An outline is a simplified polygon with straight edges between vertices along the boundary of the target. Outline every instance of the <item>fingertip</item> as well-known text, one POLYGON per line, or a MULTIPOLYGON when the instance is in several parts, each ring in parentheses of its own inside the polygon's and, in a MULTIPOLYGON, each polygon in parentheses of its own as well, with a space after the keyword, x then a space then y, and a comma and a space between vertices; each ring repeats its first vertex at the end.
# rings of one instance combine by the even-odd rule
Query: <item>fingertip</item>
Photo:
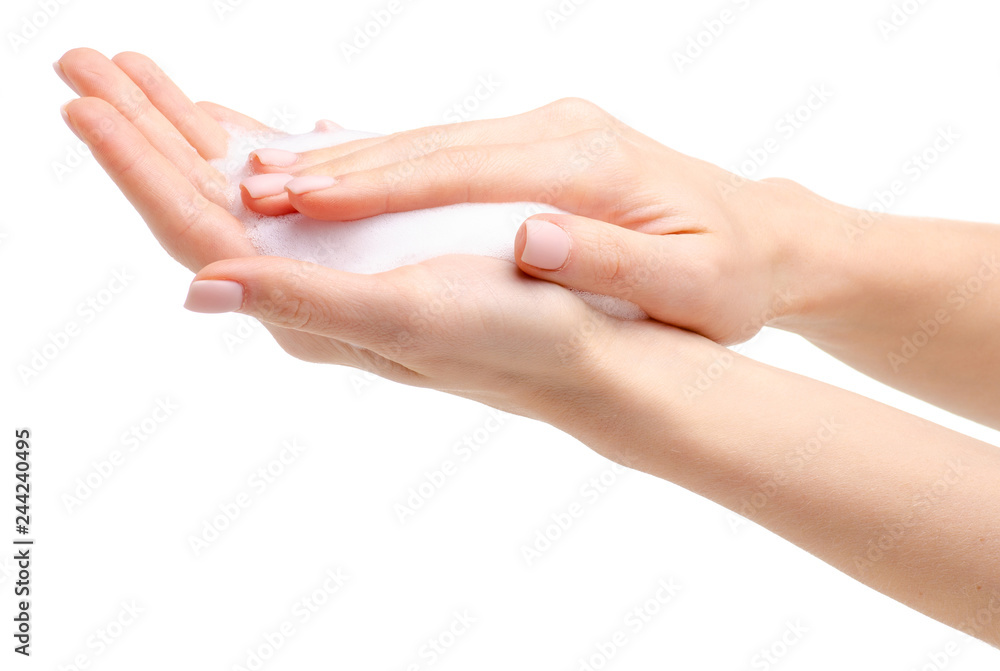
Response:
POLYGON ((527 231, 525 223, 522 223, 515 234, 514 245, 514 250, 515 258, 520 265, 521 258, 525 244, 527 231))
POLYGON ((271 216, 277 216, 294 213, 296 211, 290 202, 286 193, 283 191, 277 194, 268 196, 254 197, 245 186, 241 183, 240 188, 241 199, 244 205, 247 209, 262 215, 271 216))
POLYGON ((58 60, 53 63, 53 68, 57 75, 72 91, 80 96, 80 92, 67 75, 60 61, 58 60))
POLYGON ((246 287, 250 283, 248 279, 259 266, 259 260, 268 257, 256 256, 247 256, 219 259, 206 264, 196 272, 193 281, 212 280, 225 280, 238 281, 246 287))
POLYGON ((94 97, 80 97, 72 100, 63 105, 62 112, 71 130, 82 140, 92 148, 102 145, 114 135, 120 128, 123 118, 109 103, 102 99, 94 97))
POLYGON ((79 60, 98 58, 104 58, 103 54, 89 47, 77 47, 66 51, 59 60, 60 62, 69 61, 71 62, 79 60))
POLYGON ((328 189, 334 186, 338 183, 335 178, 327 175, 305 175, 296 177, 285 184, 284 189, 293 195, 298 196, 328 189))
POLYGON ((256 199, 284 194, 286 185, 294 179, 292 175, 287 173, 269 173, 267 174, 254 175, 243 179, 240 183, 240 187, 247 192, 249 196, 256 199))
POLYGON ((296 211, 309 217, 322 220, 357 218, 347 216, 337 208, 333 207, 329 189, 337 184, 337 179, 323 175, 305 175, 297 177, 286 184, 284 188, 290 205, 296 211), (335 209, 339 211, 335 217, 330 215, 335 209))
POLYGON ((362 197, 356 197, 355 193, 348 198, 341 198, 335 189, 311 191, 300 194, 288 192, 288 201, 295 211, 313 219, 325 221, 351 221, 376 216, 385 213, 385 209, 362 197))
POLYGON ((69 102, 63 104, 60 108, 60 113, 64 121, 70 129, 76 131, 69 116, 68 110, 69 102))
POLYGON ((261 148, 251 152, 250 157, 251 168, 260 172, 286 172, 284 169, 294 165, 299 162, 300 158, 299 154, 281 149, 267 148, 261 148))
POLYGON ((116 66, 138 85, 148 89, 152 87, 162 75, 162 70, 148 57, 138 52, 126 51, 117 54, 110 59, 116 66))
POLYGON ((130 51, 121 51, 110 59, 117 64, 121 62, 138 62, 146 64, 151 64, 154 62, 145 55, 138 52, 130 51))
POLYGON ((69 81, 69 85, 81 96, 80 90, 86 89, 89 93, 94 87, 96 82, 100 81, 98 75, 101 71, 111 61, 98 51, 88 48, 76 48, 68 51, 57 61, 63 73, 69 81))
POLYGON ((63 104, 62 108, 75 120, 83 114, 89 115, 100 111, 102 112, 114 109, 100 98, 90 97, 85 96, 83 97, 73 98, 63 104))
POLYGON ((562 269, 568 261, 571 244, 569 234, 560 226, 548 220, 539 218, 530 218, 523 223, 523 244, 519 258, 522 263, 541 270, 554 271, 562 269))
POLYGON ((127 64, 131 60, 133 60, 133 56, 138 55, 134 52, 121 52, 111 57, 110 60, 121 68, 123 64, 127 64))
POLYGON ((184 306, 189 311, 200 313, 223 313, 237 311, 243 306, 245 291, 243 284, 234 280, 222 279, 196 279, 190 284, 184 306))

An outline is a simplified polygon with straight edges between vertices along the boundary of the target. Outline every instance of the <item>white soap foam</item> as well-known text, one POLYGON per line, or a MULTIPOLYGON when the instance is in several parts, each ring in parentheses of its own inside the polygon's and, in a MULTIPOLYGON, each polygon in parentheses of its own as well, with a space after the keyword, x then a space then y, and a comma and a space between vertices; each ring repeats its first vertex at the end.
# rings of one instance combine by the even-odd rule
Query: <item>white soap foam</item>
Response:
MULTIPOLYGON (((260 254, 304 260, 343 271, 370 274, 448 254, 473 254, 514 261, 514 235, 526 218, 539 212, 564 212, 550 205, 534 203, 466 203, 406 212, 392 213, 346 222, 320 221, 296 213, 279 216, 266 216, 250 211, 243 205, 239 192, 239 182, 250 175, 248 154, 255 149, 266 147, 298 152, 331 146, 358 139, 375 137, 379 134, 351 130, 319 131, 296 135, 281 135, 251 132, 227 126, 230 137, 228 156, 211 162, 228 180, 228 204, 230 212, 243 222, 249 240, 260 254)), ((607 314, 622 319, 643 319, 647 316, 638 306, 625 300, 576 291, 589 304, 607 314)))

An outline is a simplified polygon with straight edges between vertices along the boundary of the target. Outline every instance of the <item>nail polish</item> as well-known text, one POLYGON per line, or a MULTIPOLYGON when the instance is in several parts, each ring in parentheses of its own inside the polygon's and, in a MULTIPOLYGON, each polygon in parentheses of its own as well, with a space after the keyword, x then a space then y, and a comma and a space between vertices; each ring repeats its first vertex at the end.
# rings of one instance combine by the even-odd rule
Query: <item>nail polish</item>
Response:
POLYGON ((242 306, 243 298, 243 286, 238 282, 227 280, 198 280, 191 283, 184 307, 191 311, 201 313, 223 313, 237 310, 242 306))
POLYGON ((294 179, 292 175, 284 173, 267 173, 250 176, 244 179, 240 182, 240 186, 245 189, 251 198, 260 198, 279 195, 284 193, 285 186, 294 179))
POLYGON ((564 265, 568 257, 570 249, 570 240, 564 229, 550 222, 539 219, 530 219, 525 222, 525 243, 521 256, 522 262, 543 270, 557 270, 564 265))
POLYGON ((306 175, 296 178, 284 185, 285 189, 295 195, 300 195, 305 193, 328 188, 336 184, 337 180, 332 177, 324 175, 306 175))
POLYGON ((286 167, 292 165, 297 162, 299 158, 298 154, 284 150, 269 148, 262 148, 256 150, 252 153, 263 166, 286 167))

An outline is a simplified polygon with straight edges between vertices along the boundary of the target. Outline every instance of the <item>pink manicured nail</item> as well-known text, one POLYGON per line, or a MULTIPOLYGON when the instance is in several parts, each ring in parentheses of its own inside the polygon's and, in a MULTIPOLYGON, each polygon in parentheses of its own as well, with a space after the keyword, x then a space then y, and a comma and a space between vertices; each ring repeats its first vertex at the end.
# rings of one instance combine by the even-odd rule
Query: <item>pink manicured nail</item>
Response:
POLYGON ((333 177, 322 175, 306 175, 296 178, 284 185, 284 188, 293 194, 300 195, 305 193, 328 188, 338 183, 333 177))
POLYGON ((342 130, 342 126, 333 121, 324 119, 317 121, 314 130, 316 132, 328 132, 342 130))
POLYGON ((262 165, 280 167, 286 167, 291 165, 298 161, 298 154, 280 149, 267 148, 264 148, 253 151, 252 153, 262 165))
POLYGON ((184 306, 188 310, 201 313, 219 313, 235 311, 242 306, 243 298, 243 286, 238 282, 226 280, 201 280, 192 282, 184 306))
POLYGON ((522 262, 544 270, 555 270, 561 268, 568 258, 570 247, 570 239, 562 228, 548 221, 537 219, 530 219, 525 222, 526 231, 525 244, 521 257, 522 262))
POLYGON ((285 186, 294 179, 292 175, 283 173, 269 173, 256 175, 246 178, 240 182, 241 187, 245 188, 252 198, 259 198, 283 194, 285 186))
POLYGON ((63 82, 72 90, 79 95, 79 92, 73 84, 68 78, 65 73, 64 69, 62 67, 60 61, 53 62, 53 67, 56 73, 63 82))

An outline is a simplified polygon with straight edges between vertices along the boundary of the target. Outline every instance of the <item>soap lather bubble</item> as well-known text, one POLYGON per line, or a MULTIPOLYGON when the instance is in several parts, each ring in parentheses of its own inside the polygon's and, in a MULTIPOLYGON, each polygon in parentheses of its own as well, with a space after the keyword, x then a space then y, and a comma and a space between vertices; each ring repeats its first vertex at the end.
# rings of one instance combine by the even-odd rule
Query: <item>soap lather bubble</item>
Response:
MULTIPOLYGON (((541 212, 563 212, 550 205, 523 202, 507 203, 466 203, 406 212, 390 213, 344 223, 314 220, 298 213, 278 216, 266 216, 247 210, 239 195, 239 182, 250 175, 247 157, 251 151, 265 147, 299 152, 331 146, 358 139, 376 137, 380 134, 344 129, 332 122, 320 121, 313 132, 295 135, 264 134, 233 127, 226 128, 230 135, 228 156, 211 161, 227 178, 229 211, 243 223, 250 241, 260 254, 308 261, 343 271, 371 274, 449 254, 473 254, 514 261, 513 241, 517 230, 526 217, 541 212)), ((584 292, 575 292, 593 307, 609 315, 622 319, 643 319, 647 316, 637 305, 621 299, 584 292)))

